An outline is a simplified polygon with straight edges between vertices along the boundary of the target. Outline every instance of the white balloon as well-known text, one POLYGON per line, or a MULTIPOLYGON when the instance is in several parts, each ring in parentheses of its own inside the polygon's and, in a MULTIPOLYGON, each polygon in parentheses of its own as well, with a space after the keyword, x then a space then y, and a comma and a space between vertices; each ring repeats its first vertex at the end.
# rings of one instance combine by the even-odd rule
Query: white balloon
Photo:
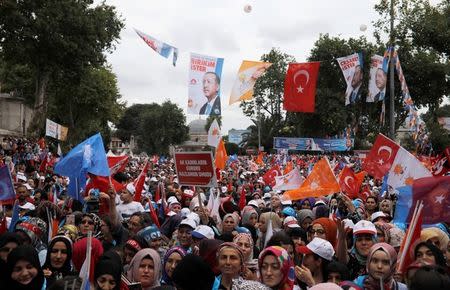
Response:
POLYGON ((244 6, 244 10, 246 13, 250 13, 252 10, 252 6, 248 4, 244 6))
POLYGON ((361 25, 360 26, 360 31, 364 32, 365 31, 367 30, 367 25, 363 24, 361 25))

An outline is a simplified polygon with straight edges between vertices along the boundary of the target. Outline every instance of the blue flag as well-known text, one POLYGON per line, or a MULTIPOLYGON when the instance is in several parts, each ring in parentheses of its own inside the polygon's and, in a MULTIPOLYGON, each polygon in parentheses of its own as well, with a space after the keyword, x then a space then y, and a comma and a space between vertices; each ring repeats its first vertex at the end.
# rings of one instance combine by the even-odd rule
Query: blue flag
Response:
POLYGON ((0 167, 0 201, 11 200, 15 198, 15 193, 13 184, 12 180, 8 166, 5 165, 0 167))
POLYGON ((54 172, 64 176, 75 177, 79 177, 82 172, 94 174, 100 176, 109 176, 110 172, 105 151, 100 133, 98 133, 79 144, 64 156, 55 166, 54 172))
POLYGON ((10 225, 8 231, 10 232, 14 232, 15 226, 19 219, 19 203, 16 199, 16 201, 14 205, 11 220, 10 225))
POLYGON ((396 189, 399 191, 398 198, 396 205, 394 217, 393 222, 395 224, 405 224, 407 220, 409 213, 411 207, 413 207, 412 186, 403 186, 405 187, 400 187, 396 189))

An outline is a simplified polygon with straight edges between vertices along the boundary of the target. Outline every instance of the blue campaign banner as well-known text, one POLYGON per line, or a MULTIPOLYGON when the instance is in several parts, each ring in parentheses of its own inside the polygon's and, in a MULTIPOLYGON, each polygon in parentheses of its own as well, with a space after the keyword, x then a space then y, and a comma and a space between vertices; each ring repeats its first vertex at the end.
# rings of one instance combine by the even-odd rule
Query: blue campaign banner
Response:
POLYGON ((340 139, 330 139, 308 138, 298 138, 278 137, 274 137, 274 149, 278 150, 283 149, 303 151, 349 151, 353 149, 354 143, 354 139, 348 139, 344 138, 340 139))

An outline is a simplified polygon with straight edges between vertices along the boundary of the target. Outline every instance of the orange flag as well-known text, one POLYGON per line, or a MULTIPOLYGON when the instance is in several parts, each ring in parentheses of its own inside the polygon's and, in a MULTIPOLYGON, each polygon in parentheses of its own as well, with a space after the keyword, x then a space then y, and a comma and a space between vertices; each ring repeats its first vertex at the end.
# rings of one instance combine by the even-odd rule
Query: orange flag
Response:
POLYGON ((264 164, 263 159, 263 154, 264 154, 261 150, 258 154, 256 161, 256 162, 258 165, 262 165, 264 164))
POLYGON ((287 191, 283 196, 283 200, 297 200, 309 197, 315 197, 322 196, 334 193, 340 192, 340 187, 332 170, 329 161, 327 157, 323 157, 322 159, 315 164, 310 174, 299 188, 294 190, 287 191))
POLYGON ((293 170, 293 165, 292 161, 288 161, 290 162, 287 162, 283 172, 283 175, 285 175, 291 171, 293 170))
POLYGON ((216 151, 215 160, 215 164, 216 168, 218 168, 222 170, 225 168, 228 157, 223 140, 222 138, 221 138, 217 147, 216 151))

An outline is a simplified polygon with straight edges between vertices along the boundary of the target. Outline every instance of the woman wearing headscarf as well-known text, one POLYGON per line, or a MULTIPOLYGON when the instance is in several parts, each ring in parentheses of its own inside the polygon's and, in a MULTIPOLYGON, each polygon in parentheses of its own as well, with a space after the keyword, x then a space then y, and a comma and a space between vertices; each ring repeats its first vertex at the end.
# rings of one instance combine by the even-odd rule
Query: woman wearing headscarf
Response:
POLYGON ((397 253, 393 247, 386 243, 377 243, 371 247, 370 252, 367 258, 367 262, 366 267, 367 275, 359 276, 354 282, 360 286, 367 290, 408 290, 405 284, 395 281, 394 276, 397 260, 397 253))
POLYGON ((223 242, 224 241, 213 239, 204 239, 200 241, 199 248, 199 255, 208 265, 215 275, 219 275, 220 271, 217 267, 217 261, 216 254, 217 250, 219 247, 223 242))
POLYGON ((423 229, 421 232, 420 240, 423 242, 430 242, 432 243, 443 252, 445 252, 447 248, 447 246, 449 242, 449 238, 447 234, 443 231, 440 229, 436 227, 431 227, 429 228, 423 229))
POLYGON ((314 237, 318 237, 327 240, 331 243, 334 248, 336 247, 337 230, 337 226, 336 223, 332 220, 328 218, 323 217, 315 220, 313 222, 308 232, 308 240, 311 241, 314 237))
POLYGON ((6 266, 7 258, 10 252, 14 249, 21 245, 21 240, 20 236, 16 233, 4 232, 6 233, 1 234, 0 237, 0 281, 4 281, 5 280, 6 266))
MULTIPOLYGON (((73 253, 72 260, 75 271, 79 273, 86 258, 86 253, 88 238, 86 237, 78 241, 73 244, 73 253)), ((95 266, 102 255, 103 251, 102 243, 96 238, 92 238, 92 242, 91 243, 92 247, 91 252, 91 256, 90 271, 89 276, 92 283, 94 278, 95 266)))
POLYGON ((99 238, 101 234, 101 219, 96 214, 90 213, 83 213, 80 220, 77 225, 78 226, 79 234, 81 238, 86 237, 89 231, 91 231, 94 238, 99 238))
POLYGON ((239 223, 239 216, 235 213, 230 213, 224 215, 222 223, 222 233, 221 231, 222 236, 226 234, 232 233, 238 225, 239 223))
POLYGON ((290 290, 294 289, 295 274, 294 273, 294 266, 287 252, 284 248, 277 246, 272 246, 263 250, 260 255, 258 261, 259 269, 261 278, 261 282, 265 285, 269 287, 273 290, 290 290))
POLYGON ((297 219, 299 223, 299 224, 303 230, 307 231, 307 230, 311 224, 314 218, 314 214, 313 214, 312 210, 308 209, 303 209, 297 212, 297 219))
POLYGON ((392 227, 393 226, 389 224, 381 221, 378 221, 373 224, 375 225, 377 232, 377 241, 380 242, 384 242, 392 245, 390 242, 390 230, 392 227))
POLYGON ((299 208, 302 209, 307 209, 311 210, 315 203, 315 198, 309 197, 311 198, 306 198, 301 200, 299 203, 299 208))
POLYGON ((8 256, 7 263, 7 270, 6 275, 8 279, 7 282, 7 289, 16 290, 26 289, 29 290, 44 290, 46 287, 45 279, 42 268, 41 268, 38 255, 35 249, 28 245, 22 245, 12 250, 8 256))
POLYGON ((232 242, 239 246, 244 256, 244 263, 246 267, 243 274, 243 277, 248 280, 257 280, 257 259, 253 259, 254 250, 254 246, 253 241, 251 234, 247 233, 238 233, 234 238, 232 242))
POLYGON ((241 222, 242 226, 251 225, 251 226, 255 226, 258 220, 258 212, 251 206, 245 206, 242 211, 241 216, 242 214, 242 220, 241 222))
POLYGON ((100 257, 95 267, 94 277, 94 281, 95 289, 100 290, 120 290, 122 267, 121 258, 116 252, 112 251, 108 251, 100 257))
POLYGON ((433 244, 429 242, 419 242, 414 249, 414 256, 416 261, 427 263, 433 265, 437 265, 445 268, 446 266, 446 261, 444 256, 441 250, 433 244))
POLYGON ((163 258, 162 277, 161 284, 164 285, 174 286, 174 284, 172 280, 173 272, 181 260, 186 256, 187 252, 181 247, 176 246, 174 247, 173 247, 167 251, 163 258))
POLYGON ((156 251, 152 249, 147 248, 139 251, 133 258, 130 264, 130 266, 126 274, 127 278, 132 282, 137 282, 141 283, 142 289, 145 290, 150 289, 157 286, 160 286, 161 274, 161 262, 160 255, 156 251))
POLYGON ((243 289, 254 286, 256 287, 260 285, 260 283, 243 279, 241 275, 243 274, 245 267, 244 255, 238 245, 234 243, 227 242, 222 244, 221 244, 217 252, 218 267, 221 273, 216 279, 213 290, 220 289, 232 290, 243 289))
POLYGON ((47 280, 47 285, 50 286, 56 281, 61 279, 66 276, 72 274, 72 267, 71 263, 72 255, 72 241, 65 236, 56 236, 50 240, 47 252, 46 260, 43 266, 45 276, 47 280))
POLYGON ((265 238, 269 221, 270 220, 271 220, 272 226, 273 231, 276 232, 280 230, 282 225, 282 221, 281 220, 277 214, 273 212, 265 212, 267 213, 262 213, 259 218, 259 224, 260 236, 258 241, 257 242, 257 246, 260 250, 264 248, 265 238))
POLYGON ((392 216, 392 201, 389 199, 383 199, 380 203, 379 207, 382 212, 390 216, 392 216))

